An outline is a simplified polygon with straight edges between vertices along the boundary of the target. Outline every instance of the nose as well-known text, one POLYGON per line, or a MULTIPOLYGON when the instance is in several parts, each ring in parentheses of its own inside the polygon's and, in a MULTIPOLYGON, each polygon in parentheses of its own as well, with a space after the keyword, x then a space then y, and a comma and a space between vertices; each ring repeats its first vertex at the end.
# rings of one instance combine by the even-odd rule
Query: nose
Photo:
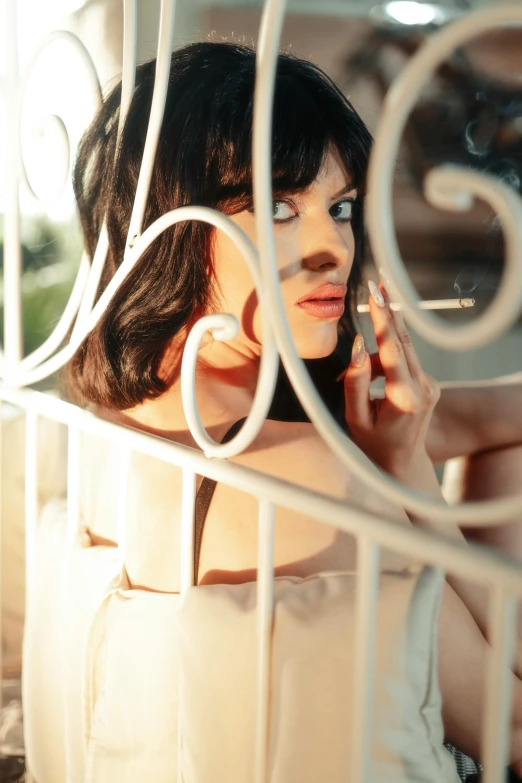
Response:
POLYGON ((345 226, 341 227, 335 223, 329 214, 326 219, 315 223, 303 237, 301 252, 302 264, 303 268, 312 271, 328 271, 347 266, 351 268, 354 252, 354 240, 352 231, 347 232, 345 226))

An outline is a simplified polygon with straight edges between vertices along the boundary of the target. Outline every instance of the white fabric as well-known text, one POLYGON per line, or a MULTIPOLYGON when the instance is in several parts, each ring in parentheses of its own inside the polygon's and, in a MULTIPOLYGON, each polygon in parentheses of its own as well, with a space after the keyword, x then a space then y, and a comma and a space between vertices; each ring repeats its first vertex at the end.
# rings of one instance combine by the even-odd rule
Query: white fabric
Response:
POLYGON ((177 781, 178 705, 178 644, 177 619, 180 606, 180 596, 129 589, 124 571, 111 585, 101 606, 92 629, 86 669, 85 696, 87 758, 86 783, 131 783, 148 780, 158 783, 173 783, 177 781))
MULTIPOLYGON (((255 584, 193 588, 182 603, 179 596, 129 588, 124 569, 118 574, 118 550, 102 546, 66 552, 65 504, 52 504, 40 524, 34 590, 29 607, 24 666, 25 730, 29 765, 38 783, 129 783, 148 779, 157 783, 178 783, 178 703, 183 727, 182 761, 184 783, 247 783, 252 778, 255 696, 255 584)), ((272 689, 269 757, 272 783, 318 783, 350 783, 349 770, 355 591, 355 575, 346 573, 313 576, 307 579, 277 578, 274 586, 276 604, 272 648, 272 689)), ((442 728, 436 670, 435 624, 441 575, 425 570, 418 579, 413 574, 382 575, 379 593, 371 783, 458 783, 454 762, 442 747, 442 728)))
MULTIPOLYGON (((276 578, 274 589, 275 609, 271 648, 272 662, 269 766, 271 783, 316 783, 323 780, 335 783, 350 782, 350 741, 353 711, 355 575, 345 573, 313 576, 306 579, 276 578)), ((182 766, 184 783, 242 783, 253 778, 256 688, 256 585, 250 585, 199 587, 190 591, 180 612, 181 718, 183 730, 182 766)), ((457 783, 458 778, 453 760, 442 746, 443 734, 436 670, 436 627, 441 575, 428 569, 416 575, 381 575, 379 595, 374 678, 374 702, 370 777, 371 783, 457 783)))
POLYGON ((24 711, 24 738, 29 767, 37 783, 83 783, 84 774, 83 681, 84 658, 89 630, 107 584, 119 570, 118 551, 112 547, 83 548, 78 544, 68 553, 66 546, 67 510, 64 500, 56 500, 47 505, 39 521, 36 543, 34 580, 28 603, 23 652, 22 687, 24 711))
MULTIPOLYGON (((21 667, 22 644, 25 610, 25 453, 25 412, 4 402, 0 407, 1 416, 0 421, 2 445, 1 466, 4 490, 1 494, 1 561, 0 565, 2 606, 2 644, 4 677, 19 677, 21 667)), ((40 510, 49 499, 65 493, 66 461, 66 441, 64 427, 44 417, 39 419, 38 442, 38 502, 40 510)))
MULTIPOLYGON (((86 783, 126 783, 143 778, 165 783, 177 782, 177 740, 178 664, 181 672, 182 767, 184 783, 244 783, 252 778, 255 696, 255 584, 194 588, 181 605, 179 596, 128 589, 124 573, 112 585, 93 626, 87 672, 86 692, 88 760, 86 783)), ((349 782, 349 769, 353 648, 354 574, 337 574, 298 579, 275 579, 276 608, 273 637, 272 702, 270 753, 271 783, 349 782)), ((426 569, 418 579, 412 575, 383 575, 381 583, 374 683, 375 693, 371 783, 458 783, 454 762, 442 745, 443 735, 436 672, 435 619, 442 576, 426 569)))

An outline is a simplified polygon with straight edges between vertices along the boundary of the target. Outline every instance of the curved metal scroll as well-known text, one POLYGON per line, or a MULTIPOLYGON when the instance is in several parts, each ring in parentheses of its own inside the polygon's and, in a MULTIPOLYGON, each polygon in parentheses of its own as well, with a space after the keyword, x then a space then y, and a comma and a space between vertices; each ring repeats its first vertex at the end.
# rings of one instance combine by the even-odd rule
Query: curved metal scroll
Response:
MULTIPOLYGON (((79 290, 86 276, 82 267, 69 304, 55 332, 37 352, 20 363, 10 377, 11 384, 24 386, 46 377, 66 363, 99 318, 117 286, 135 264, 146 245, 166 227, 182 219, 206 220, 226 231, 242 249, 252 271, 262 313, 265 348, 258 392, 245 429, 225 448, 219 448, 204 431, 189 390, 194 390, 195 354, 204 329, 219 326, 216 338, 224 339, 232 325, 225 316, 199 324, 189 342, 182 372, 188 423, 194 437, 208 455, 230 455, 246 448, 261 426, 262 416, 266 414, 275 382, 276 356, 272 343, 271 326, 275 329, 278 347, 292 384, 318 431, 344 464, 376 491, 420 515, 475 526, 508 519, 518 512, 522 496, 450 507, 406 487, 378 469, 350 442, 336 425, 316 391, 294 346, 279 288, 272 223, 270 153, 272 106, 276 63, 286 1, 270 0, 265 4, 258 49, 254 123, 254 187, 262 276, 262 282, 258 277, 255 253, 240 229, 225 217, 196 207, 192 213, 176 211, 164 216, 141 234, 144 212, 165 104, 176 3, 162 0, 157 66, 152 108, 124 261, 93 309, 92 305, 107 250, 106 230, 102 230, 70 343, 48 359, 76 307, 79 290)), ((522 266, 519 262, 522 246, 522 206, 519 198, 501 183, 483 175, 446 168, 432 171, 426 181, 427 197, 444 208, 467 208, 476 195, 486 199, 499 214, 506 235, 507 263, 501 289, 487 312, 471 327, 451 328, 451 344, 447 326, 431 314, 417 311, 415 294, 407 278, 396 245, 391 222, 390 193, 392 167, 403 121, 425 80, 452 48, 493 25, 522 21, 522 10, 508 6, 472 15, 445 28, 430 38, 405 68, 387 97, 370 164, 369 228, 376 257, 388 273, 405 307, 407 316, 420 333, 440 346, 468 348, 479 345, 509 326, 522 308, 522 266)), ((125 1, 127 54, 120 126, 132 91, 135 62, 129 54, 136 31, 135 0, 125 1)))
MULTIPOLYGON (((293 386, 307 413, 321 435, 343 463, 372 489, 422 517, 476 526, 489 525, 495 520, 500 523, 517 515, 522 504, 522 494, 491 501, 484 501, 451 506, 405 486, 374 466, 344 434, 331 416, 312 383, 296 350, 285 312, 278 279, 271 204, 271 142, 272 112, 276 65, 286 0, 267 0, 262 19, 258 50, 254 121, 254 195, 261 264, 267 296, 270 303, 276 337, 282 359, 293 386)), ((375 228, 381 219, 389 229, 381 242, 379 259, 395 285, 403 284, 406 277, 396 256, 394 270, 385 258, 389 248, 391 226, 390 209, 380 182, 384 143, 387 137, 396 138, 400 131, 392 126, 404 115, 406 99, 402 80, 419 71, 427 78, 429 65, 434 68, 447 52, 449 39, 455 45, 469 38, 467 25, 459 23, 455 34, 454 27, 449 27, 434 35, 412 58, 404 74, 399 75, 394 92, 386 105, 384 116, 387 124, 380 124, 376 137, 376 145, 372 154, 370 186, 378 203, 378 209, 373 205, 371 210, 370 237, 373 242, 375 228), (397 104, 396 94, 405 104, 397 104)), ((494 186, 488 181, 481 182, 480 192, 502 210, 502 215, 507 221, 511 271, 507 282, 522 280, 522 264, 514 257, 522 258, 522 238, 514 226, 522 224, 522 210, 519 199, 508 192, 500 183, 494 186)), ((509 6, 476 15, 472 31, 487 29, 498 19, 502 22, 522 20, 522 11, 509 6)), ((504 279, 502 306, 511 305, 510 319, 514 319, 520 308, 522 289, 509 293, 504 279)), ((463 182, 478 191, 481 174, 463 182)), ((499 318, 498 307, 483 317, 489 327, 492 317, 499 318)), ((393 167, 394 156, 386 146, 388 171, 393 167)), ((426 335, 429 329, 417 312, 414 323, 422 323, 426 335)), ((438 326, 433 328, 440 345, 448 335, 437 333, 438 326)), ((470 342, 469 334, 464 331, 461 344, 466 345, 470 342)), ((448 175, 439 174, 435 184, 439 185, 443 175, 448 186, 448 175)), ((411 294, 407 313, 411 315, 414 300, 411 294)), ((417 96, 407 93, 407 107, 417 96)))

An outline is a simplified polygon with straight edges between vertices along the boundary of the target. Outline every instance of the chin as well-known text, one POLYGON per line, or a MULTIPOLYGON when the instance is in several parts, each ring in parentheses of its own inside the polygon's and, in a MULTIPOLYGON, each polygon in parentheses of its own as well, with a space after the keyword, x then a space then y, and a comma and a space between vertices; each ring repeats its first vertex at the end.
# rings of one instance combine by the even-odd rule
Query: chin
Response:
POLYGON ((299 335, 299 337, 295 337, 296 345, 299 356, 303 359, 317 359, 324 358, 331 355, 336 348, 338 339, 337 328, 336 322, 329 333, 319 335, 317 334, 299 335))

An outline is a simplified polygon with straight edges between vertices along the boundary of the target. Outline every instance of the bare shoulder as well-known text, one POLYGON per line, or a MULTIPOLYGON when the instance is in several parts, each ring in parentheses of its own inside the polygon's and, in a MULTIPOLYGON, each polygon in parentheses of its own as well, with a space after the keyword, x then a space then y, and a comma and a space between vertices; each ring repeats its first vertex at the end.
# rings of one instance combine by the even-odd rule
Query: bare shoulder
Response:
MULTIPOLYGON (((234 459, 243 464, 315 491, 340 499, 349 501, 386 516, 410 524, 403 509, 376 494, 338 458, 311 423, 291 423, 275 421, 267 421, 249 450, 234 459)), ((369 470, 378 471, 372 464, 368 462, 369 470)))
POLYGON ((312 490, 319 491, 344 500, 351 496, 349 471, 341 463, 317 432, 313 424, 298 422, 286 422, 266 420, 258 436, 249 449, 236 457, 234 461, 312 490))
MULTIPOLYGON (((402 509, 393 510, 388 503, 369 492, 360 480, 356 480, 323 440, 311 424, 267 421, 248 450, 233 458, 233 461, 253 469, 320 493, 375 512, 388 518, 409 522, 402 509)), ((235 489, 219 482, 206 522, 201 553, 200 576, 203 583, 245 581, 255 579, 257 560, 257 540, 258 501, 255 496, 235 489)), ((288 508, 278 507, 276 513, 276 524, 274 548, 274 562, 276 574, 302 576, 324 571, 353 570, 356 566, 356 546, 353 536, 327 523, 307 516, 288 508)), ((381 567, 401 569, 405 567, 404 559, 391 555, 381 567)))

